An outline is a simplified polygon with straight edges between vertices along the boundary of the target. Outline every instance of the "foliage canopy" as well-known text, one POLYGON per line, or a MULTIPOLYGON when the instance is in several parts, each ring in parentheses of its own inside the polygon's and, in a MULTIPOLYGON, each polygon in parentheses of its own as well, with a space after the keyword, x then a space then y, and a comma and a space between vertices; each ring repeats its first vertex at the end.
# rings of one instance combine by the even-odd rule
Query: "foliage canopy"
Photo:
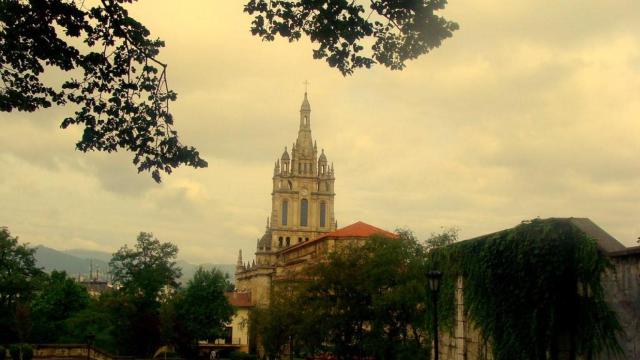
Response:
MULTIPOLYGON (((167 81, 167 64, 160 61, 158 55, 165 42, 154 38, 145 26, 130 16, 125 6, 137 0, 102 0, 91 3, 75 0, 7 0, 0 3, 0 111, 34 111, 56 105, 76 105, 77 110, 61 122, 62 129, 76 124, 84 128, 82 137, 75 145, 81 151, 102 151, 111 152, 123 149, 133 153, 133 162, 139 171, 150 171, 153 178, 159 182, 163 173, 170 173, 182 164, 196 168, 206 167, 207 163, 195 148, 180 143, 169 104, 177 99, 177 94, 169 88, 167 81), (52 84, 44 79, 52 72, 61 72, 65 76, 60 84, 52 84)), ((273 40, 277 34, 293 41, 301 38, 303 33, 320 46, 313 53, 314 58, 325 59, 344 74, 351 74, 356 68, 369 68, 376 62, 392 69, 402 69, 407 61, 438 47, 458 26, 434 14, 446 5, 445 0, 413 0, 409 1, 371 0, 368 17, 364 5, 344 0, 319 1, 295 0, 279 1, 249 0, 244 10, 255 17, 250 31, 265 40, 273 40), (363 55, 364 44, 373 38, 372 55, 363 55)))
POLYGON ((37 267, 34 255, 35 249, 30 247, 26 244, 18 244, 18 237, 12 236, 8 228, 0 226, 0 323, 4 324, 0 328, 0 343, 8 343, 25 337, 29 331, 28 317, 29 313, 28 304, 33 298, 43 275, 42 271, 37 267))
POLYGON ((181 275, 181 270, 175 261, 178 251, 177 246, 169 242, 161 242, 150 233, 142 232, 138 235, 134 248, 130 248, 126 245, 119 249, 113 256, 109 264, 114 284, 121 287, 122 291, 129 294, 142 299, 149 304, 157 304, 164 291, 176 289, 178 285, 178 279, 181 275))
POLYGON ((220 270, 216 269, 206 270, 200 267, 182 291, 177 303, 177 310, 180 321, 183 321, 192 339, 205 339, 214 340, 223 337, 225 325, 229 322, 234 312, 234 310, 225 296, 225 292, 229 285, 228 280, 220 270))
POLYGON ((245 11, 254 17, 251 30, 253 34, 259 36, 264 40, 271 41, 280 36, 292 41, 298 40, 304 35, 319 46, 312 52, 315 59, 325 59, 330 66, 336 68, 344 75, 352 74, 358 68, 368 68, 377 63, 394 70, 404 69, 407 60, 414 59, 441 45, 442 41, 452 36, 453 31, 458 30, 458 25, 437 15, 437 11, 442 10, 447 5, 447 0, 381 0, 359 1, 335 0, 323 1, 287 0, 250 0, 245 6, 245 11), (370 55, 363 52, 367 44, 370 44, 370 55))

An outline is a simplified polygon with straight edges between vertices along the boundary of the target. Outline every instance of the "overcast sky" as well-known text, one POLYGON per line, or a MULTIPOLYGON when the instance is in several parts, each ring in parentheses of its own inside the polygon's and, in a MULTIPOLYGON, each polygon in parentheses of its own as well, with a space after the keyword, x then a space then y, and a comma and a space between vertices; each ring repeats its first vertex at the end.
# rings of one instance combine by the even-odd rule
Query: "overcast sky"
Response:
POLYGON ((181 258, 194 262, 233 263, 240 248, 252 254, 270 211, 273 162, 296 137, 304 80, 309 80, 312 134, 336 168, 336 216, 341 227, 359 220, 390 230, 408 226, 422 239, 443 227, 458 226, 463 239, 511 227, 526 219, 538 217, 588 217, 627 246, 635 245, 640 232, 640 2, 634 0, 600 1, 566 0, 561 2, 472 0, 451 1, 444 15, 460 24, 460 29, 437 50, 408 64, 403 72, 393 72, 379 67, 345 78, 321 61, 313 60, 309 43, 263 42, 249 34, 250 17, 242 13, 243 1, 203 1, 141 0, 130 11, 167 45, 159 57, 169 64, 169 84, 179 95, 172 108, 183 142, 197 147, 210 164, 205 170, 180 169, 157 186, 146 173, 138 175, 129 154, 85 154, 73 150, 81 129, 61 130, 58 125, 70 109, 52 109, 32 114, 0 113, 0 222, 23 241, 61 249, 80 248, 113 251, 125 243, 132 243, 140 231, 152 232, 160 239, 178 244, 181 258))

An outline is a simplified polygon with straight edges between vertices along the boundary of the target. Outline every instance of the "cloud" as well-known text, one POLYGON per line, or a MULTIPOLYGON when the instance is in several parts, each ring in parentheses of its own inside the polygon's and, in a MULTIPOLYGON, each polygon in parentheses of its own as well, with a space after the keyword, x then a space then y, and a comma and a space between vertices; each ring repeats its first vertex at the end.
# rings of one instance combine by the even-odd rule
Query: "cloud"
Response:
POLYGON ((633 245, 640 232, 637 220, 640 213, 640 168, 637 164, 640 105, 640 3, 624 0, 615 6, 595 1, 570 1, 542 7, 535 1, 512 3, 472 0, 450 3, 444 15, 461 24, 461 29, 431 53, 409 63, 402 73, 377 67, 346 78, 310 55, 313 47, 305 40, 292 44, 281 41, 263 43, 248 32, 250 18, 242 12, 242 4, 213 2, 184 3, 167 0, 132 4, 131 12, 168 44, 160 57, 169 64, 169 84, 180 94, 172 109, 183 142, 197 147, 209 162, 208 169, 180 169, 158 186, 145 173, 137 174, 129 154, 84 154, 74 150, 80 129, 59 130, 58 125, 67 109, 55 109, 29 114, 3 114, 0 118, 0 166, 6 176, 0 177, 0 219, 23 240, 59 248, 84 247, 112 250, 134 241, 139 231, 152 231, 159 239, 177 243, 185 260, 205 262, 234 262, 239 248, 251 254, 269 213, 273 161, 296 139, 303 80, 309 80, 313 135, 336 168, 336 214, 341 227, 359 219, 384 228, 410 227, 422 238, 444 226, 459 226, 463 238, 492 232, 537 216, 587 216, 627 245, 633 245))

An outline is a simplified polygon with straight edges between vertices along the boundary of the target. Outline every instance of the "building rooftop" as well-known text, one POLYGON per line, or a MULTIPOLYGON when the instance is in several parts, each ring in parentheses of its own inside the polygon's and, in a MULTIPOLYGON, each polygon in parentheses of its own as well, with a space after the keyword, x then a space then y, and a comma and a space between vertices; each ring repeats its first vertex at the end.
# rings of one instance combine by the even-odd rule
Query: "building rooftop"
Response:
MULTIPOLYGON (((566 218, 552 218, 544 219, 544 221, 557 221, 565 223, 569 223, 573 225, 588 236, 594 239, 597 243, 598 248, 606 254, 608 254, 625 251, 626 247, 601 228, 588 218, 580 218, 568 217, 566 218)), ((467 240, 476 240, 486 238, 502 232, 510 230, 511 229, 507 229, 477 237, 467 240)))
POLYGON ((358 222, 325 234, 315 239, 318 240, 325 238, 338 238, 361 237, 368 237, 374 235, 380 235, 393 238, 397 238, 397 235, 388 231, 384 230, 363 222, 358 220, 358 222))

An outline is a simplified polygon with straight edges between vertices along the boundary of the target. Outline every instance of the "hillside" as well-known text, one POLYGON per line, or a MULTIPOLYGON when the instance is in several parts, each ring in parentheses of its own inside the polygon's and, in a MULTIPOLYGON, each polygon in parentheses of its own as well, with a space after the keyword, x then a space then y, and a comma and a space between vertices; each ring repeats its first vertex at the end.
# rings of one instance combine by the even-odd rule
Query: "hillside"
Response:
MULTIPOLYGON (((91 264, 93 264, 93 271, 99 270, 100 274, 104 274, 108 268, 108 263, 111 257, 111 253, 82 249, 74 249, 62 251, 40 245, 36 247, 35 257, 38 266, 43 268, 47 273, 53 270, 66 271, 68 275, 75 277, 79 275, 88 276, 91 268, 91 264)), ((180 279, 183 283, 191 279, 199 266, 208 269, 215 267, 228 274, 231 282, 234 282, 235 264, 193 264, 183 260, 178 260, 177 263, 182 269, 183 276, 180 279)))

